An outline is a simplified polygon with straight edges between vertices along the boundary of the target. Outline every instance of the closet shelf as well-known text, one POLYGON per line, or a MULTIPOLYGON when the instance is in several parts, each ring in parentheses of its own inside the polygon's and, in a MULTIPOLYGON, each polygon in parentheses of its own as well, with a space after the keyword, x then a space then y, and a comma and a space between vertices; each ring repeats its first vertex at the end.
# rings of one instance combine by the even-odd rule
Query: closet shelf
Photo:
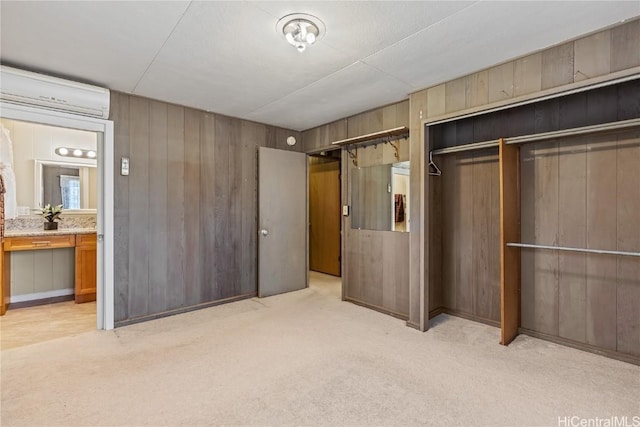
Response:
POLYGON ((331 145, 341 146, 380 142, 388 142, 399 139, 408 138, 409 134, 409 128, 402 126, 368 134, 336 141, 332 142, 331 145))

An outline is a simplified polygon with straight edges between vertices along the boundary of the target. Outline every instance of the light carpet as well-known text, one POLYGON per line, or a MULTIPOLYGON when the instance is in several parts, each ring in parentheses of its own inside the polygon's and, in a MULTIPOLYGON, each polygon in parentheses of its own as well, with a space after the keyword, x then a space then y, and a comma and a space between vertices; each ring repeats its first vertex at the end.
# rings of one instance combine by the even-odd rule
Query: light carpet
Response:
POLYGON ((640 414, 640 367, 521 335, 508 347, 499 346, 499 329, 443 314, 432 321, 432 329, 425 334, 405 326, 405 322, 340 300, 340 284, 326 276, 312 273, 312 286, 304 290, 262 299, 251 299, 116 329, 110 332, 97 331, 2 351, 1 356, 1 426, 28 425, 190 425, 558 425, 559 418, 601 419, 626 416, 629 423, 640 414))

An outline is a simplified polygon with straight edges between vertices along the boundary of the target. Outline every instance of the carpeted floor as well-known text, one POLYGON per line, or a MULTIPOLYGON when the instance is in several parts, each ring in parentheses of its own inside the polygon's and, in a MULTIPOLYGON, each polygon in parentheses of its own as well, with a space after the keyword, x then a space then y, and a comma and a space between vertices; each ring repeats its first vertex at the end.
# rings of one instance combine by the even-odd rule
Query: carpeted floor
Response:
POLYGON ((558 425, 559 417, 578 417, 589 419, 640 416, 640 367, 523 336, 507 347, 499 346, 499 329, 446 315, 434 319, 430 332, 422 333, 405 326, 403 321, 339 300, 340 286, 328 276, 314 274, 311 288, 269 298, 247 300, 117 329, 111 332, 96 331, 1 351, 1 425, 84 425, 445 425, 558 425))

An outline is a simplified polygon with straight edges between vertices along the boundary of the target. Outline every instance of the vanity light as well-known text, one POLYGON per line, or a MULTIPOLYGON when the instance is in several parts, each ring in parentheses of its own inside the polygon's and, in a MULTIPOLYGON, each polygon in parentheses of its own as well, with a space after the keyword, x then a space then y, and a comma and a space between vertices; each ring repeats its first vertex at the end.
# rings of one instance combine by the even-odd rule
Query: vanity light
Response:
POLYGON ((286 141, 289 146, 294 146, 296 143, 296 138, 294 136, 291 136, 287 137, 286 141))
POLYGON ((98 153, 94 150, 86 150, 75 148, 59 147, 54 150, 57 155, 65 157, 83 158, 92 159, 96 159, 98 153))

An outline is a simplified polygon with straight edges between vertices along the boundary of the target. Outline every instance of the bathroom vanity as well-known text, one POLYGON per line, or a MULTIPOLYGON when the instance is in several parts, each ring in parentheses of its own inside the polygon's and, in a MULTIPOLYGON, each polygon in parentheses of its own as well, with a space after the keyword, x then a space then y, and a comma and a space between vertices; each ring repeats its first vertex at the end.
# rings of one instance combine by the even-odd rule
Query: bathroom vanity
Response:
MULTIPOLYGON (((96 300, 96 262, 97 250, 95 229, 63 229, 53 231, 31 230, 7 230, 3 246, 4 252, 4 259, 3 280, 6 299, 11 297, 11 279, 17 272, 12 272, 12 264, 16 266, 21 263, 21 268, 28 271, 29 263, 33 266, 34 276, 41 270, 40 276, 47 275, 61 275, 67 289, 62 289, 62 294, 70 295, 72 293, 77 304, 96 300), (11 263, 12 254, 22 251, 32 251, 23 255, 33 255, 33 261, 28 257, 18 263, 16 259, 11 263), (44 262, 38 259, 38 255, 45 255, 44 262), (35 251, 49 250, 49 253, 35 253, 35 251), (58 249, 67 251, 58 253, 58 249), (74 289, 68 289, 72 284, 74 289)), ((36 300, 39 294, 47 299, 47 295, 55 296, 55 293, 40 292, 36 289, 31 300, 36 300)))

